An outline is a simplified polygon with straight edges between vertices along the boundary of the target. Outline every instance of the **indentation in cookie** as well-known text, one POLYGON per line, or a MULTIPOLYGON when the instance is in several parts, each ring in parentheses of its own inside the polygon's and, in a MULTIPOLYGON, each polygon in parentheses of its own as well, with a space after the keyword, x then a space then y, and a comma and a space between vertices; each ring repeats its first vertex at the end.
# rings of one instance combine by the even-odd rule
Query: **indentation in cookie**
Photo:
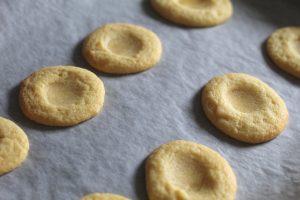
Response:
POLYGON ((211 176, 208 169, 205 166, 199 159, 193 158, 188 155, 184 153, 180 153, 170 158, 166 164, 165 168, 168 169, 166 172, 167 179, 175 186, 184 190, 190 194, 195 193, 203 194, 203 190, 210 190, 214 188, 214 181, 211 176))
POLYGON ((247 113, 256 111, 262 108, 263 104, 263 102, 259 93, 250 87, 238 87, 229 90, 226 95, 227 98, 229 103, 238 111, 247 113))
POLYGON ((178 0, 178 3, 186 7, 193 9, 199 9, 212 6, 213 5, 213 1, 211 0, 178 0))
POLYGON ((132 34, 131 33, 123 32, 114 32, 112 36, 111 35, 107 44, 107 48, 112 52, 119 55, 130 57, 137 55, 142 48, 142 44, 141 40, 132 34))
POLYGON ((75 82, 69 81, 58 81, 60 82, 55 82, 50 84, 46 86, 47 96, 49 103, 57 105, 64 105, 75 104, 79 102, 82 97, 84 89, 83 87, 75 82))

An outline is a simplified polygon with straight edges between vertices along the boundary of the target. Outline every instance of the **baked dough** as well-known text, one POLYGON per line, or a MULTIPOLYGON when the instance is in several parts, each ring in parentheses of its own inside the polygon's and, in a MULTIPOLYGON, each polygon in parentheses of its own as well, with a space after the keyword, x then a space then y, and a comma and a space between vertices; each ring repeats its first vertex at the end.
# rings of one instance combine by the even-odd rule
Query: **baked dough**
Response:
POLYGON ((22 162, 26 159, 29 149, 29 144, 27 136, 21 128, 13 122, 7 119, 0 117, 0 175, 1 175, 10 171, 16 168, 21 165, 22 162))
POLYGON ((91 194, 84 197, 79 200, 130 200, 126 198, 118 195, 106 193, 93 193, 95 194, 91 194))
POLYGON ((210 121, 218 128, 228 135, 238 140, 250 143, 259 143, 269 141, 281 133, 286 126, 288 121, 288 111, 284 102, 276 92, 265 83, 250 75, 239 73, 230 73, 220 76, 218 76, 209 81, 205 87, 202 94, 202 103, 204 111, 210 121))
POLYGON ((267 51, 272 61, 279 67, 283 70, 299 78, 300 78, 300 27, 285 27, 287 28, 283 28, 279 29, 272 34, 269 38, 267 42, 267 51))
POLYGON ((235 197, 237 186, 235 175, 227 161, 220 155, 218 153, 207 147, 193 142, 181 140, 177 140, 161 146, 150 155, 146 162, 146 181, 149 200, 209 200, 233 200, 235 197))
POLYGON ((89 35, 85 41, 82 48, 83 55, 88 63, 93 67, 103 72, 115 74, 123 74, 136 73, 147 69, 159 62, 161 55, 162 49, 160 40, 156 34, 149 30, 139 26, 128 24, 114 23, 105 25, 99 28, 89 35))
POLYGON ((94 116, 99 112, 103 105, 104 100, 105 90, 102 81, 93 73, 87 70, 81 68, 70 66, 55 66, 53 67, 46 67, 35 72, 27 78, 21 83, 20 96, 20 106, 24 114, 30 119, 38 123, 51 126, 69 126, 77 124, 94 116))
POLYGON ((230 0, 151 0, 152 7, 162 16, 169 20, 182 25, 200 27, 212 26, 220 24, 226 21, 232 16, 233 10, 232 4, 230 0))

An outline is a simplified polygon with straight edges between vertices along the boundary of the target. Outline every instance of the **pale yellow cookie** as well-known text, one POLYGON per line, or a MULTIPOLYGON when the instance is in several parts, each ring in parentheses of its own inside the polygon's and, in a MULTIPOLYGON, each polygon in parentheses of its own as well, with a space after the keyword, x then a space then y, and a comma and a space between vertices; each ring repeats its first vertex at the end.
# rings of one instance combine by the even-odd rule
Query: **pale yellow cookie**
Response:
POLYGON ((181 140, 177 140, 161 146, 150 155, 146 162, 146 181, 149 200, 230 200, 234 200, 237 188, 236 178, 234 173, 227 161, 220 155, 218 153, 207 147, 193 142, 181 140))
POLYGON ((95 194, 91 194, 84 197, 79 200, 130 200, 126 198, 119 195, 112 194, 106 193, 93 193, 95 194))
POLYGON ((19 166, 20 166, 22 162, 26 159, 29 149, 29 144, 27 136, 21 128, 13 122, 7 119, 0 117, 0 175, 1 175, 8 172, 13 170, 19 166))
POLYGON ((103 105, 105 92, 104 86, 101 80, 93 73, 87 70, 81 68, 70 66, 55 66, 53 67, 48 67, 40 69, 32 74, 21 83, 20 96, 20 106, 24 114, 30 119, 41 124, 53 126, 69 126, 77 124, 95 116, 99 112, 103 105))
POLYGON ((233 12, 233 8, 232 4, 230 0, 151 0, 152 7, 162 16, 167 19, 174 22, 182 25, 200 27, 212 26, 220 24, 225 22, 231 17, 233 12))
POLYGON ((283 70, 299 78, 300 78, 300 27, 285 27, 287 28, 283 28, 279 29, 272 34, 269 38, 267 42, 267 51, 272 61, 279 67, 283 70))
POLYGON ((265 83, 250 75, 239 73, 230 73, 220 76, 218 76, 209 81, 205 87, 202 94, 202 103, 204 111, 208 118, 215 126, 228 135, 238 140, 250 143, 259 143, 268 141, 279 135, 287 125, 288 121, 288 111, 285 103, 277 93, 265 83))
POLYGON ((128 24, 114 23, 102 26, 89 35, 84 42, 82 52, 87 62, 93 67, 104 72, 116 74, 123 74, 134 73, 146 70, 159 62, 161 55, 162 49, 160 40, 156 34, 149 30, 139 26, 128 24))

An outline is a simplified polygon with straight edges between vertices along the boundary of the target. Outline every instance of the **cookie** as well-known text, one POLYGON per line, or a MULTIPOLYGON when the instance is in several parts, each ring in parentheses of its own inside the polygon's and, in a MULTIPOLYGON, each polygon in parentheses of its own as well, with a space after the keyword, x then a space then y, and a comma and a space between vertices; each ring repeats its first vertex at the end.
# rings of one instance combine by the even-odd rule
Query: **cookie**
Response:
POLYGON ((160 40, 156 34, 149 30, 139 26, 128 24, 114 23, 102 26, 89 35, 84 42, 82 50, 83 56, 90 65, 96 69, 103 72, 115 74, 125 74, 141 72, 155 65, 160 60, 162 49, 160 40))
POLYGON ((234 173, 227 161, 220 155, 218 153, 207 147, 193 142, 181 140, 177 140, 161 146, 154 151, 148 158, 146 162, 146 182, 149 200, 171 200, 175 199, 186 200, 196 200, 200 199, 219 200, 234 200, 237 188, 236 178, 234 173))
POLYGON ((84 197, 79 200, 130 200, 126 198, 118 195, 106 193, 101 193, 103 194, 97 193, 93 193, 95 194, 91 194, 84 197))
POLYGON ((231 17, 233 12, 233 8, 232 4, 230 0, 151 0, 152 7, 162 16, 167 19, 175 23, 188 26, 199 27, 204 27, 217 25, 225 22, 231 17))
POLYGON ((0 175, 4 174, 13 170, 19 166, 21 165, 21 164, 26 158, 28 154, 29 148, 29 142, 27 137, 23 130, 17 125, 13 122, 7 119, 0 117, 0 175))
POLYGON ((69 126, 74 125, 89 119, 96 115, 99 112, 103 105, 105 92, 104 86, 101 80, 93 73, 87 70, 81 68, 70 66, 54 66, 40 69, 32 74, 21 83, 21 86, 19 98, 21 110, 30 119, 38 123, 51 126, 69 126))
POLYGON ((288 121, 288 111, 284 101, 281 98, 274 90, 265 83, 254 77, 246 74, 238 73, 230 73, 220 76, 218 76, 209 81, 202 92, 202 103, 204 112, 210 121, 218 128, 226 134, 238 140, 250 143, 260 143, 268 141, 274 138, 280 134, 286 126, 288 121))
POLYGON ((271 35, 267 41, 267 52, 272 61, 280 68, 285 71, 296 77, 300 78, 300 27, 285 27, 287 28, 283 28, 279 29, 272 34, 271 35))

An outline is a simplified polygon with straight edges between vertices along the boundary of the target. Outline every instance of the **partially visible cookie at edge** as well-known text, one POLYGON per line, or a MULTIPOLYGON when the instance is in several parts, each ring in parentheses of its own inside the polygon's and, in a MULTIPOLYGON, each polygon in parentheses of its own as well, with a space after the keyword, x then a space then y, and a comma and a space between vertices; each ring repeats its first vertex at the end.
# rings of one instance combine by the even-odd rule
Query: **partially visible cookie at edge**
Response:
POLYGON ((273 33, 271 35, 268 39, 267 42, 267 52, 272 61, 280 68, 285 71, 294 76, 300 78, 300 27, 284 27, 286 28, 281 28, 277 30, 273 33))
POLYGON ((178 24, 195 27, 201 27, 214 26, 225 22, 231 17, 233 12, 233 8, 232 4, 230 0, 206 0, 202 1, 198 0, 151 0, 152 7, 162 16, 167 19, 178 24))
POLYGON ((94 194, 90 194, 85 196, 80 199, 81 200, 130 200, 122 196, 114 194, 106 193, 92 193, 94 194))
POLYGON ((18 125, 11 121, 2 117, 0 117, 0 176, 13 170, 19 166, 24 162, 27 157, 29 149, 29 143, 27 135, 25 133, 18 125))
POLYGON ((188 141, 180 140, 176 140, 162 145, 153 151, 146 161, 146 181, 149 200, 171 200, 176 199, 185 200, 198 199, 221 200, 234 200, 237 189, 237 183, 235 175, 229 163, 219 154, 213 150, 203 145, 188 141))

